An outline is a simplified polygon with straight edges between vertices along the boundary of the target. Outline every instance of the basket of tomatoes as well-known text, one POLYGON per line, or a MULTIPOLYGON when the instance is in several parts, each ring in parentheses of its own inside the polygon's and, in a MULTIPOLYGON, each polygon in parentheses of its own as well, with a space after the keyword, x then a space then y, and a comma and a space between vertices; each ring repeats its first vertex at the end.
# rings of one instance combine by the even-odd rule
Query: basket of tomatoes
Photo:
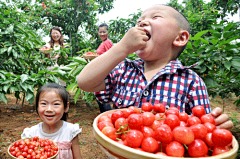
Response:
POLYGON ((58 156, 59 150, 58 145, 54 142, 48 139, 38 138, 40 137, 34 136, 36 137, 23 139, 18 140, 13 143, 9 145, 8 150, 8 154, 10 158, 15 159, 26 159, 30 158, 52 159, 56 158, 57 154, 58 156))
POLYGON ((84 54, 83 53, 83 58, 90 60, 92 60, 97 57, 99 56, 99 55, 93 52, 88 52, 84 54))
POLYGON ((200 106, 193 107, 193 114, 190 116, 184 112, 179 112, 178 108, 170 108, 166 110, 164 105, 159 103, 153 106, 151 103, 144 103, 141 109, 132 106, 128 108, 107 111, 99 115, 94 119, 93 126, 93 133, 101 148, 109 158, 120 159, 162 159, 160 158, 169 159, 179 159, 183 157, 187 159, 196 158, 225 159, 235 159, 236 157, 239 146, 237 141, 230 131, 226 129, 221 129, 216 127, 214 118, 210 114, 206 114, 204 107, 200 106))
POLYGON ((38 50, 40 51, 40 52, 44 54, 49 54, 53 52, 53 49, 52 48, 44 47, 38 50))

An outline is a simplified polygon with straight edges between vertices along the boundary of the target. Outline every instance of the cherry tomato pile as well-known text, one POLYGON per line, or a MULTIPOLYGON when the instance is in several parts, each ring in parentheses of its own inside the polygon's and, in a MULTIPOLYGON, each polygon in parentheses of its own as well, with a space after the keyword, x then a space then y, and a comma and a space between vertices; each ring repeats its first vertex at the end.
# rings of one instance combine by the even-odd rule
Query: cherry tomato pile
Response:
POLYGON ((180 112, 176 107, 171 107, 166 110, 164 105, 160 103, 153 105, 150 103, 144 103, 140 109, 132 106, 125 109, 119 109, 110 114, 99 116, 97 127, 100 131, 109 138, 121 144, 138 150, 165 156, 182 157, 205 157, 218 155, 230 151, 232 148, 232 141, 233 137, 231 132, 229 130, 216 127, 214 118, 211 114, 206 114, 204 107, 200 106, 195 106, 192 110, 192 115, 189 116, 186 112, 180 112))
POLYGON ((92 52, 89 52, 85 53, 85 55, 97 55, 97 54, 92 52))
POLYGON ((52 48, 44 47, 42 48, 40 49, 42 50, 50 50, 52 48))
POLYGON ((46 159, 51 157, 58 153, 58 146, 54 144, 54 142, 48 139, 41 139, 36 136, 30 139, 25 139, 18 141, 14 142, 12 146, 9 149, 9 153, 13 156, 19 159, 46 159))

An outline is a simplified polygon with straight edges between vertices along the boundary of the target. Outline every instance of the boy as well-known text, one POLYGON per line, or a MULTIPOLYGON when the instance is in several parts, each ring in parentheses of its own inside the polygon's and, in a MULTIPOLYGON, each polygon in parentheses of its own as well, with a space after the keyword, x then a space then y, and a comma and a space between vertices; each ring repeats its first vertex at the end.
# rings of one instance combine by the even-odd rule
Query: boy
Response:
MULTIPOLYGON (((94 92, 102 91, 97 96, 100 101, 109 102, 113 102, 117 108, 122 108, 132 106, 140 107, 144 102, 159 103, 163 103, 168 108, 173 106, 178 108, 180 111, 184 111, 190 113, 192 108, 197 105, 202 105, 209 114, 211 111, 207 90, 203 81, 196 73, 189 69, 191 67, 185 67, 176 59, 184 49, 189 39, 190 25, 186 18, 180 13, 172 7, 163 5, 156 5, 144 11, 138 21, 136 27, 130 29, 121 40, 119 43, 114 46, 104 54, 94 60, 84 68, 78 77, 78 84, 81 89, 85 91, 94 92), (127 56, 135 51, 140 59, 132 61, 127 59, 123 61, 127 56)), ((219 114, 220 120, 219 124, 224 123, 225 127, 232 128, 232 123, 225 114, 220 115, 221 113, 219 109, 212 111, 216 118, 219 114)))

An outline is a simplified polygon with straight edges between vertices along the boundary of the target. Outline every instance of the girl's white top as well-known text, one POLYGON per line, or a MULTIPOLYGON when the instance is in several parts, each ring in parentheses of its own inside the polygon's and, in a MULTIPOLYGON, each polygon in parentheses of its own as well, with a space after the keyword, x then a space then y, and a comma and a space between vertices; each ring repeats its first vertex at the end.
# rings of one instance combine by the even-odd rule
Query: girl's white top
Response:
POLYGON ((51 134, 46 134, 48 133, 43 132, 42 127, 42 122, 29 128, 25 128, 22 133, 21 136, 22 139, 37 136, 41 138, 46 138, 51 140, 55 142, 70 141, 80 133, 81 133, 82 129, 83 128, 79 128, 79 124, 74 124, 67 122, 63 121, 63 124, 61 128, 56 132, 51 134))
POLYGON ((44 133, 42 129, 42 122, 36 125, 29 128, 25 128, 21 136, 22 139, 37 136, 41 138, 45 138, 49 139, 53 141, 57 144, 59 148, 59 152, 56 158, 57 159, 73 159, 73 153, 71 147, 73 138, 77 136, 82 130, 83 129, 80 129, 78 124, 74 124, 63 121, 63 125, 57 132, 50 134, 44 133))

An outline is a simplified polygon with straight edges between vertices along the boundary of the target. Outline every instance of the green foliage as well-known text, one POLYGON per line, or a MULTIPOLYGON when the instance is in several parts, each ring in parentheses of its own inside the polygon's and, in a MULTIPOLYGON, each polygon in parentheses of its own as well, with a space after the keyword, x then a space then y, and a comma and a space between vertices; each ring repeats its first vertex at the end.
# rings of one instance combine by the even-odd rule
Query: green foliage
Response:
MULTIPOLYGON (((102 41, 98 38, 97 29, 97 14, 112 10, 113 0, 108 1, 104 0, 82 0, 78 1, 74 0, 63 0, 53 1, 37 0, 33 5, 30 0, 23 1, 19 0, 14 0, 10 6, 0 1, 0 60, 0 100, 7 102, 5 94, 14 93, 17 99, 22 91, 26 94, 26 99, 33 102, 33 88, 38 88, 47 82, 51 81, 58 82, 58 77, 67 82, 67 90, 75 92, 74 101, 76 102, 80 95, 89 102, 95 99, 92 93, 87 93, 79 89, 77 85, 77 76, 88 62, 80 57, 85 52, 90 51, 94 52, 102 41), (43 35, 49 35, 49 29, 53 26, 58 26, 63 29, 63 33, 69 37, 70 48, 65 48, 60 50, 61 57, 57 61, 58 65, 62 65, 66 67, 57 67, 51 71, 46 70, 46 66, 53 66, 55 61, 43 57, 36 49, 41 47, 44 43, 41 39, 43 35), (8 82, 12 83, 7 85, 8 82)), ((240 45, 239 41, 240 33, 239 28, 240 22, 230 22, 226 17, 227 14, 236 14, 239 7, 238 0, 225 1, 213 0, 207 4, 202 0, 184 0, 182 4, 178 3, 178 0, 170 0, 170 5, 176 8, 188 18, 191 26, 191 37, 186 49, 179 58, 184 65, 191 65, 197 62, 200 64, 193 69, 203 78, 207 86, 209 94, 214 97, 219 95, 223 98, 227 98, 233 92, 239 98, 240 77, 240 60, 239 51, 240 45)), ((135 26, 136 22, 142 11, 138 9, 138 12, 130 15, 127 19, 119 18, 106 22, 109 26, 109 38, 115 43, 119 42, 124 35, 130 28, 135 26)), ((127 57, 131 59, 136 59, 136 54, 131 54, 127 57)), ((240 105, 240 98, 234 104, 240 105)))
MULTIPOLYGON (((215 97, 219 95, 221 98, 225 98, 229 97, 232 92, 237 96, 240 96, 239 90, 240 84, 240 78, 239 74, 240 68, 240 57, 239 48, 240 44, 239 40, 240 34, 239 28, 240 24, 239 22, 229 22, 222 17, 226 17, 226 13, 233 13, 231 10, 232 7, 239 7, 232 1, 228 1, 228 5, 224 6, 222 2, 221 5, 223 8, 215 6, 215 1, 212 3, 204 4, 202 0, 192 2, 194 1, 185 0, 183 3, 188 7, 184 8, 181 4, 177 4, 175 0, 171 0, 171 5, 181 10, 188 19, 190 23, 191 27, 191 37, 186 49, 180 57, 180 59, 184 65, 191 65, 198 62, 199 64, 194 70, 202 77, 205 82, 207 86, 209 95, 215 97)), ((239 100, 234 103, 239 104, 239 100)), ((216 3, 220 4, 219 1, 216 3)))

